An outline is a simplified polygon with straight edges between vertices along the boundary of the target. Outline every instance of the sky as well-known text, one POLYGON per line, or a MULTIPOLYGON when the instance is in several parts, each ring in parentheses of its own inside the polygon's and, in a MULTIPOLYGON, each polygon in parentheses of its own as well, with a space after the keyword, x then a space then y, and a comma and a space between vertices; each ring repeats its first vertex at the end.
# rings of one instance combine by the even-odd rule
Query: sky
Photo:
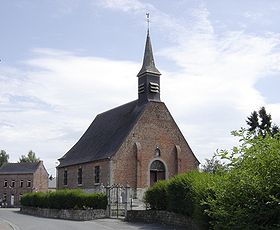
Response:
POLYGON ((271 115, 274 123, 280 125, 280 33, 279 29, 280 13, 280 0, 176 0, 172 1, 164 0, 43 0, 0 0, 0 147, 10 155, 10 162, 17 162, 20 156, 32 150, 42 159, 49 174, 55 175, 55 169, 59 160, 80 138, 97 114, 131 101, 137 99, 137 74, 141 68, 147 29, 146 12, 150 12, 150 32, 156 65, 161 73, 161 99, 167 106, 196 156, 202 164, 219 149, 230 149, 239 142, 229 133, 246 126, 246 119, 252 111, 257 110, 263 105, 271 115))

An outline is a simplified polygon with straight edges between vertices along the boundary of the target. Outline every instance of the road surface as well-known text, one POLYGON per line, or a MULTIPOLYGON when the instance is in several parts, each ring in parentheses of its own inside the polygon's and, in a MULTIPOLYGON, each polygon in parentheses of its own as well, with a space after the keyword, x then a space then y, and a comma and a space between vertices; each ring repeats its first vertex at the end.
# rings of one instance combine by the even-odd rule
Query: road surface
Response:
POLYGON ((155 224, 129 223, 121 220, 115 219, 101 219, 90 221, 75 221, 55 219, 50 219, 21 214, 18 209, 14 209, 0 208, 0 230, 18 230, 135 230, 139 229, 144 230, 170 230, 176 228, 167 227, 155 224))

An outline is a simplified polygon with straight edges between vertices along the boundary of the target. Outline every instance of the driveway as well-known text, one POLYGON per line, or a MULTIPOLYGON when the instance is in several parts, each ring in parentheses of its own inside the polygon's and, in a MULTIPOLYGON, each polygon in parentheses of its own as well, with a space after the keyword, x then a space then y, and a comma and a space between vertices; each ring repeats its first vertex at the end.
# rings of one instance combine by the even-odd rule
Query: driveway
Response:
POLYGON ((139 229, 144 230, 170 230, 175 228, 168 227, 155 224, 129 223, 118 219, 101 219, 90 221, 74 221, 66 220, 52 219, 37 217, 21 214, 18 209, 6 209, 0 208, 0 229, 2 230, 2 225, 4 230, 135 230, 139 229))

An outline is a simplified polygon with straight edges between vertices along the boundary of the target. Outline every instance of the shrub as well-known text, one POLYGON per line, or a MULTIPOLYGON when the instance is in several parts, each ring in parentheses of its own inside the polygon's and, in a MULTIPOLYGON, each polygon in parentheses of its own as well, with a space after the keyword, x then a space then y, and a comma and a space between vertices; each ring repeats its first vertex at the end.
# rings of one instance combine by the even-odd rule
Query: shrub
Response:
MULTIPOLYGON (((236 152, 241 153, 241 157, 238 158, 228 173, 224 175, 223 180, 214 187, 215 193, 215 197, 210 197, 207 201, 210 208, 206 211, 212 218, 212 226, 216 229, 280 229, 280 140, 280 136, 275 135, 275 139, 269 136, 262 136, 251 138, 251 136, 241 136, 241 147, 236 148, 236 152)), ((240 135, 245 135, 241 129, 240 135)))
POLYGON ((206 173, 201 173, 197 171, 192 171, 192 172, 181 174, 171 179, 169 183, 167 188, 168 196, 168 210, 185 215, 189 216, 193 216, 197 212, 203 213, 202 206, 203 206, 203 202, 208 196, 212 192, 211 187, 214 182, 214 175, 206 173))
POLYGON ((149 204, 150 208, 158 210, 166 210, 181 214, 192 217, 194 221, 199 225, 201 229, 209 229, 209 217, 204 211, 208 208, 208 204, 205 202, 209 196, 213 196, 213 187, 216 180, 219 176, 207 173, 201 173, 197 171, 186 173, 178 175, 167 181, 161 181, 157 182, 154 186, 150 187, 145 194, 145 201, 149 204))
POLYGON ((166 210, 167 206, 167 190, 168 182, 163 180, 161 180, 147 190, 144 197, 145 203, 149 204, 149 205, 151 209, 162 210, 166 210))
POLYGON ((97 193, 91 194, 85 193, 80 190, 59 190, 55 192, 49 192, 45 193, 41 192, 35 193, 27 193, 22 196, 21 200, 21 204, 24 206, 38 207, 42 208, 61 209, 84 209, 88 208, 97 209, 106 209, 107 205, 107 196, 102 193, 97 193))
POLYGON ((106 195, 102 193, 96 193, 92 194, 86 194, 82 195, 85 197, 83 199, 84 203, 83 203, 85 207, 91 208, 94 209, 103 209, 107 207, 107 203, 108 201, 106 195))

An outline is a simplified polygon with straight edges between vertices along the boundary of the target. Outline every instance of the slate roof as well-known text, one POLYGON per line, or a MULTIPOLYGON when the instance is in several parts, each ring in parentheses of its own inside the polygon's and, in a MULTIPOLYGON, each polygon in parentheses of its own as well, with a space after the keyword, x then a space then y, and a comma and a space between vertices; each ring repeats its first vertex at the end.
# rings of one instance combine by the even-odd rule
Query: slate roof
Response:
POLYGON ((79 140, 63 157, 59 159, 60 163, 58 167, 63 167, 76 164, 89 162, 97 160, 108 159, 117 152, 122 143, 133 127, 144 110, 145 108, 145 104, 139 106, 137 100, 131 102, 97 115, 96 117, 89 127, 83 135, 79 140))
POLYGON ((157 68, 156 68, 154 60, 152 48, 150 36, 148 30, 146 41, 145 49, 144 53, 143 64, 141 69, 137 75, 139 77, 145 74, 149 73, 154 74, 160 76, 158 75, 162 75, 161 74, 157 68))
POLYGON ((41 162, 37 162, 35 163, 9 163, 2 165, 2 167, 0 169, 0 174, 27 174, 34 173, 38 167, 40 163, 41 162))

